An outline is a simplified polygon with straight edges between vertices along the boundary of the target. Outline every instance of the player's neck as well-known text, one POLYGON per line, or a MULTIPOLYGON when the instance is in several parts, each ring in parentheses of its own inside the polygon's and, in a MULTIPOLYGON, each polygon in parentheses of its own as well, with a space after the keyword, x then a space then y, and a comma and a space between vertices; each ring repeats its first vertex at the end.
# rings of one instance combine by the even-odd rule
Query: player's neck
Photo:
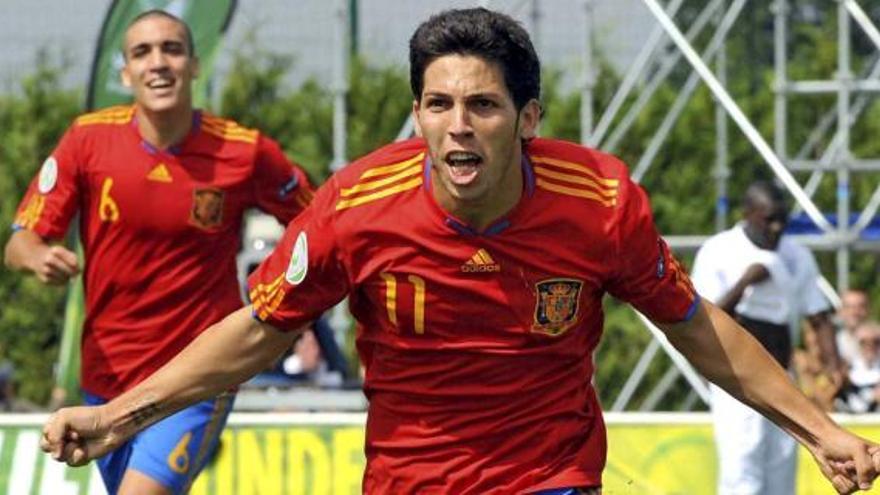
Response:
POLYGON ((511 166, 498 184, 491 188, 485 196, 468 200, 454 198, 438 187, 437 180, 434 180, 434 196, 440 206, 453 215, 468 224, 471 228, 481 232, 512 211, 519 202, 523 192, 524 181, 522 169, 519 165, 520 159, 517 154, 514 158, 517 166, 511 166))
POLYGON ((160 112, 153 112, 142 107, 138 106, 135 116, 137 120, 138 129, 143 140, 159 149, 166 149, 182 142, 192 128, 194 109, 190 106, 170 111, 160 112))

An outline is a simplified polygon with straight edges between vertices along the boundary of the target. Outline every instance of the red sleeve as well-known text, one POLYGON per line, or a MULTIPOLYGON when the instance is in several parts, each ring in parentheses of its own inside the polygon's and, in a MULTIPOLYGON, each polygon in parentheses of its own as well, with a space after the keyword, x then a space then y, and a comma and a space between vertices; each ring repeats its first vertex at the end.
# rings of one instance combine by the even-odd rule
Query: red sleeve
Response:
POLYGON ((313 196, 313 190, 304 171, 297 165, 287 159, 277 142, 260 134, 258 142, 253 184, 256 203, 260 209, 274 216, 284 225, 304 210, 311 201, 313 196))
POLYGON ((620 195, 621 205, 616 221, 616 234, 615 241, 617 252, 613 258, 615 265, 608 289, 612 295, 629 303, 652 320, 669 323, 687 320, 694 314, 699 299, 686 272, 672 254, 668 246, 657 232, 646 193, 636 184, 626 178, 620 195))
POLYGON ((79 142, 75 128, 69 128, 53 152, 44 162, 37 174, 31 182, 17 210, 13 224, 13 229, 18 230, 25 229, 33 231, 45 239, 61 239, 65 234, 71 220, 79 205, 80 187, 80 168, 82 164, 79 151, 79 142))
POLYGON ((318 192, 313 202, 289 224, 280 242, 248 279, 249 293, 256 318, 281 329, 295 330, 319 317, 321 313, 339 303, 349 292, 348 279, 333 222, 336 194, 335 179, 331 179, 318 192))

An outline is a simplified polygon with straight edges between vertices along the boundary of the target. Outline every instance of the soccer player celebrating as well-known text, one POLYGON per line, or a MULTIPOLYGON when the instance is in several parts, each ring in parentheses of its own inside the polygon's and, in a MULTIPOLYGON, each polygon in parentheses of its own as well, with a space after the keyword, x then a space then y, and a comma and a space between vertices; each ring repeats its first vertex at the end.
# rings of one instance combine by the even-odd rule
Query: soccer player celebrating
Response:
MULTIPOLYGON (((135 105, 111 108, 79 117, 71 126, 28 189, 14 222, 15 231, 6 247, 6 264, 35 274, 42 282, 61 285, 81 270, 77 254, 53 242, 62 238, 74 213, 79 212, 81 237, 85 253, 84 275, 86 310, 82 344, 82 385, 88 404, 101 404, 135 386, 168 361, 210 325, 241 306, 235 263, 243 212, 257 206, 286 223, 305 207, 312 193, 304 172, 287 161, 278 144, 255 131, 192 108, 191 85, 199 70, 191 33, 185 22, 160 10, 143 12, 126 28, 122 82, 133 90, 135 105)), ((97 461, 109 493, 161 494, 183 492, 212 454, 234 398, 220 389, 133 437, 113 453, 97 461)))
POLYGON ((55 458, 76 466, 113 449, 137 431, 180 408, 240 382, 266 365, 288 346, 291 333, 348 295, 359 329, 357 344, 365 369, 367 398, 365 494, 453 493, 458 494, 599 493, 606 452, 605 428, 592 381, 592 355, 602 332, 602 296, 606 291, 632 304, 660 325, 671 341, 705 375, 774 420, 811 450, 826 476, 842 494, 868 485, 876 476, 880 458, 873 445, 841 429, 793 388, 785 373, 747 332, 710 303, 703 302, 655 229, 646 194, 628 178, 626 167, 613 157, 570 143, 533 137, 539 121, 539 62, 526 32, 509 17, 483 9, 445 11, 419 26, 410 42, 413 112, 420 138, 387 146, 357 161, 330 179, 304 213, 290 224, 280 245, 249 279, 253 306, 237 311, 207 331, 165 367, 132 390, 101 407, 61 409, 45 426, 42 447, 55 458))

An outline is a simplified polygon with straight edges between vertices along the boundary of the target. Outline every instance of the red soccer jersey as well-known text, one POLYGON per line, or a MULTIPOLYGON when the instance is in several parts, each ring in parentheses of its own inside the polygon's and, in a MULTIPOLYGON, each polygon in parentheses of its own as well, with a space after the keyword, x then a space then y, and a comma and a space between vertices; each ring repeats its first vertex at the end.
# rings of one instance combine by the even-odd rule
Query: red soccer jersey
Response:
POLYGON ((608 292, 632 304, 656 321, 671 322, 688 319, 698 300, 689 281, 656 231, 645 192, 629 180, 625 166, 613 157, 566 142, 538 138, 530 143, 522 167, 525 189, 518 206, 480 234, 439 208, 432 195, 424 141, 416 139, 387 146, 345 168, 320 189, 310 207, 290 224, 281 243, 249 280, 256 317, 280 328, 296 329, 349 294, 351 311, 359 324, 357 344, 366 371, 365 392, 369 400, 364 491, 371 494, 410 493, 505 494, 560 487, 598 485, 605 462, 606 442, 600 407, 592 384, 592 354, 603 332, 602 295, 608 292))
POLYGON ((252 206, 265 210, 286 223, 305 207, 312 193, 305 174, 286 159, 276 142, 231 121, 196 112, 192 133, 178 146, 166 151, 155 149, 142 140, 134 120, 134 106, 112 108, 79 117, 69 129, 30 186, 17 213, 14 228, 30 229, 47 239, 62 239, 75 212, 79 211, 81 236, 85 252, 84 276, 86 309, 82 346, 82 388, 108 400, 146 378, 186 346, 199 332, 241 306, 235 263, 243 212, 252 206))

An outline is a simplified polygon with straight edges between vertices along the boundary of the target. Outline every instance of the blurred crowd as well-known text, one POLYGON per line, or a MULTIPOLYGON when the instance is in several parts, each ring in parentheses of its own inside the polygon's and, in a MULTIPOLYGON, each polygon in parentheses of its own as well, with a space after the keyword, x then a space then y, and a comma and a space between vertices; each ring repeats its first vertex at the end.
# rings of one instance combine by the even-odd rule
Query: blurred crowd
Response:
POLYGON ((841 304, 836 315, 836 344, 843 363, 842 369, 832 373, 825 370, 822 365, 819 347, 814 329, 806 324, 803 330, 801 347, 795 351, 793 358, 794 370, 798 383, 805 394, 827 411, 854 413, 876 412, 880 407, 880 323, 871 318, 870 299, 864 290, 852 289, 841 294, 841 304))
POLYGON ((318 320, 295 340, 294 345, 270 368, 260 373, 242 386, 253 388, 283 388, 297 386, 306 386, 324 389, 359 388, 360 382, 350 378, 349 364, 336 339, 334 330, 328 323, 329 318, 325 317, 318 320))

